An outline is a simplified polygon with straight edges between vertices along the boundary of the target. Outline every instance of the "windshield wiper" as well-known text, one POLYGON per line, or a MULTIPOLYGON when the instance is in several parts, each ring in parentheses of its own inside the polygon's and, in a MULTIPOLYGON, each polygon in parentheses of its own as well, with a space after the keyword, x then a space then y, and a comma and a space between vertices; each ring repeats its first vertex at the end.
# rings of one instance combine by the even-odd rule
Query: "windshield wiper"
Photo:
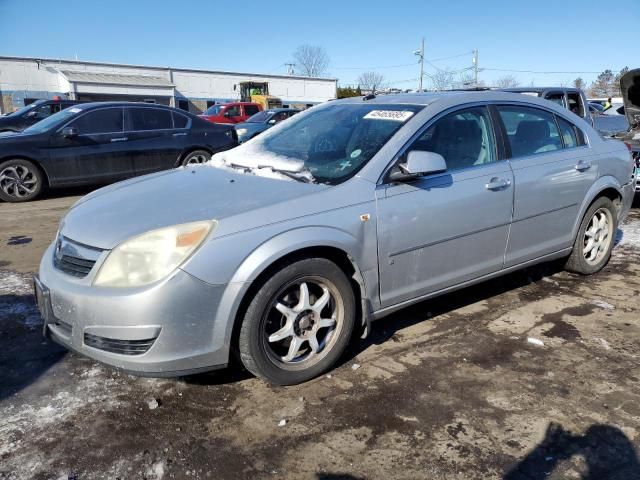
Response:
POLYGON ((305 183, 316 183, 309 171, 309 177, 302 174, 304 171, 297 172, 293 172, 285 169, 281 169, 270 165, 258 165, 257 167, 258 169, 263 168, 269 168, 274 172, 282 174, 288 177, 298 181, 302 181, 305 183))

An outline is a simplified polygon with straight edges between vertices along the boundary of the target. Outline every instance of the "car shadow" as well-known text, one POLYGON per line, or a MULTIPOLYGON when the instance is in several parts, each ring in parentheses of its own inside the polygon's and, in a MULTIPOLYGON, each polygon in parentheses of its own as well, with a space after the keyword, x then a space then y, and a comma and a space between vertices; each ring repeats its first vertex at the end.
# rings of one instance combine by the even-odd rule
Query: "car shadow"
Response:
POLYGON ((542 480, 548 478, 563 462, 578 456, 582 457, 581 463, 586 467, 580 477, 583 480, 602 480, 611 479, 640 480, 640 461, 633 443, 620 429, 614 426, 603 424, 595 424, 589 427, 583 435, 576 435, 564 429, 559 423, 550 422, 543 440, 503 476, 503 480, 542 480))
POLYGON ((33 297, 29 294, 1 294, 0 302, 0 401, 12 396, 21 391, 36 381, 52 367, 63 359, 67 352, 64 348, 42 337, 42 322, 33 297))
POLYGON ((379 345, 394 339, 397 332, 409 327, 472 304, 495 297, 507 292, 539 281, 543 278, 551 276, 564 270, 564 259, 540 264, 496 278, 421 302, 405 308, 398 312, 372 323, 371 333, 364 339, 354 339, 341 359, 339 366, 348 363, 358 355, 374 345, 379 345))

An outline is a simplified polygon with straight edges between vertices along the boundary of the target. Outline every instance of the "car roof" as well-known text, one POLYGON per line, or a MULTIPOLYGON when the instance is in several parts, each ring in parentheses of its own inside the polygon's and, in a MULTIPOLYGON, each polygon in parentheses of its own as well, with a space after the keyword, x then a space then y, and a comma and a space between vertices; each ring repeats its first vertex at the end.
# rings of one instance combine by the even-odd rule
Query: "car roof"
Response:
POLYGON ((552 90, 557 91, 566 91, 577 92, 581 90, 575 87, 555 87, 518 87, 496 88, 495 90, 510 92, 520 93, 527 92, 536 92, 540 93, 552 90))
POLYGON ((162 108, 172 110, 176 110, 175 108, 165 105, 152 103, 142 102, 135 102, 113 101, 107 101, 103 102, 94 102, 80 103, 76 106, 84 110, 91 109, 99 107, 116 107, 139 106, 144 106, 149 107, 162 108))
POLYGON ((436 103, 444 102, 460 104, 483 101, 509 101, 530 103, 548 106, 548 101, 537 97, 525 96, 519 93, 513 92, 507 92, 499 90, 449 90, 451 91, 416 93, 410 93, 388 94, 376 96, 352 97, 337 100, 331 103, 358 103, 363 102, 369 104, 398 104, 421 105, 425 106, 436 103))

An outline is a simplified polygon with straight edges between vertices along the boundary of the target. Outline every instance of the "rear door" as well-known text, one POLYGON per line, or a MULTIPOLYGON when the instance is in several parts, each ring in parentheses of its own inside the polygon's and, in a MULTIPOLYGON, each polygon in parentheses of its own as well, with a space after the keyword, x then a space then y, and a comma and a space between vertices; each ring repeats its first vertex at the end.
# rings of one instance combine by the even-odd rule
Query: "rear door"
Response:
POLYGON ((184 129, 174 129, 172 111, 168 109, 143 106, 134 106, 125 108, 125 122, 127 133, 127 143, 132 155, 135 174, 141 175, 169 168, 175 166, 181 153, 184 140, 184 129))
POLYGON ((512 211, 513 191, 513 176, 507 161, 502 160, 489 112, 485 105, 457 110, 442 117, 423 131, 407 148, 405 153, 412 150, 430 151, 441 154, 447 163, 447 172, 422 177, 408 183, 388 183, 377 188, 380 291, 382 306, 389 306, 450 287, 502 269, 512 211))
POLYGON ((545 109, 514 105, 501 105, 496 108, 504 125, 515 182, 514 213, 505 260, 505 267, 516 265, 569 247, 573 244, 572 230, 582 202, 588 190, 596 179, 598 166, 581 130, 565 118, 545 109))
POLYGON ((120 107, 107 107, 88 111, 64 126, 76 128, 78 135, 70 138, 64 137, 62 133, 62 127, 52 135, 50 142, 50 152, 52 175, 61 183, 95 183, 106 182, 129 177, 133 175, 133 162, 127 144, 127 139, 124 129, 124 109, 120 107))

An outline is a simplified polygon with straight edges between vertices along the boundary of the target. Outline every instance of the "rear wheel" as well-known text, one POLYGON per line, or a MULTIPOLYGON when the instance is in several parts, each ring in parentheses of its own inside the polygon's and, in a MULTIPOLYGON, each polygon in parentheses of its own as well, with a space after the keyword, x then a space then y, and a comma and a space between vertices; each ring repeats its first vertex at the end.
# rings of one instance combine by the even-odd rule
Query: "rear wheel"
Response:
POLYGON ((34 199, 44 190, 44 177, 41 171, 36 165, 29 161, 22 159, 13 159, 0 163, 0 199, 9 202, 26 202, 34 199))
POLYGON ((599 197, 587 211, 580 226, 571 254, 566 263, 565 268, 573 272, 586 275, 595 273, 601 270, 609 261, 614 244, 615 235, 617 230, 617 212, 613 203, 608 197, 599 197))
POLYGON ((355 318, 355 297, 349 280, 342 270, 331 261, 321 258, 312 258, 295 262, 281 269, 262 285, 247 308, 240 331, 239 342, 240 358, 247 369, 260 378, 277 385, 290 385, 304 382, 321 374, 333 366, 345 350, 353 330, 355 318))
POLYGON ((184 157, 180 163, 183 166, 198 164, 202 164, 205 163, 211 159, 211 154, 204 150, 197 150, 192 152, 191 152, 184 157))

